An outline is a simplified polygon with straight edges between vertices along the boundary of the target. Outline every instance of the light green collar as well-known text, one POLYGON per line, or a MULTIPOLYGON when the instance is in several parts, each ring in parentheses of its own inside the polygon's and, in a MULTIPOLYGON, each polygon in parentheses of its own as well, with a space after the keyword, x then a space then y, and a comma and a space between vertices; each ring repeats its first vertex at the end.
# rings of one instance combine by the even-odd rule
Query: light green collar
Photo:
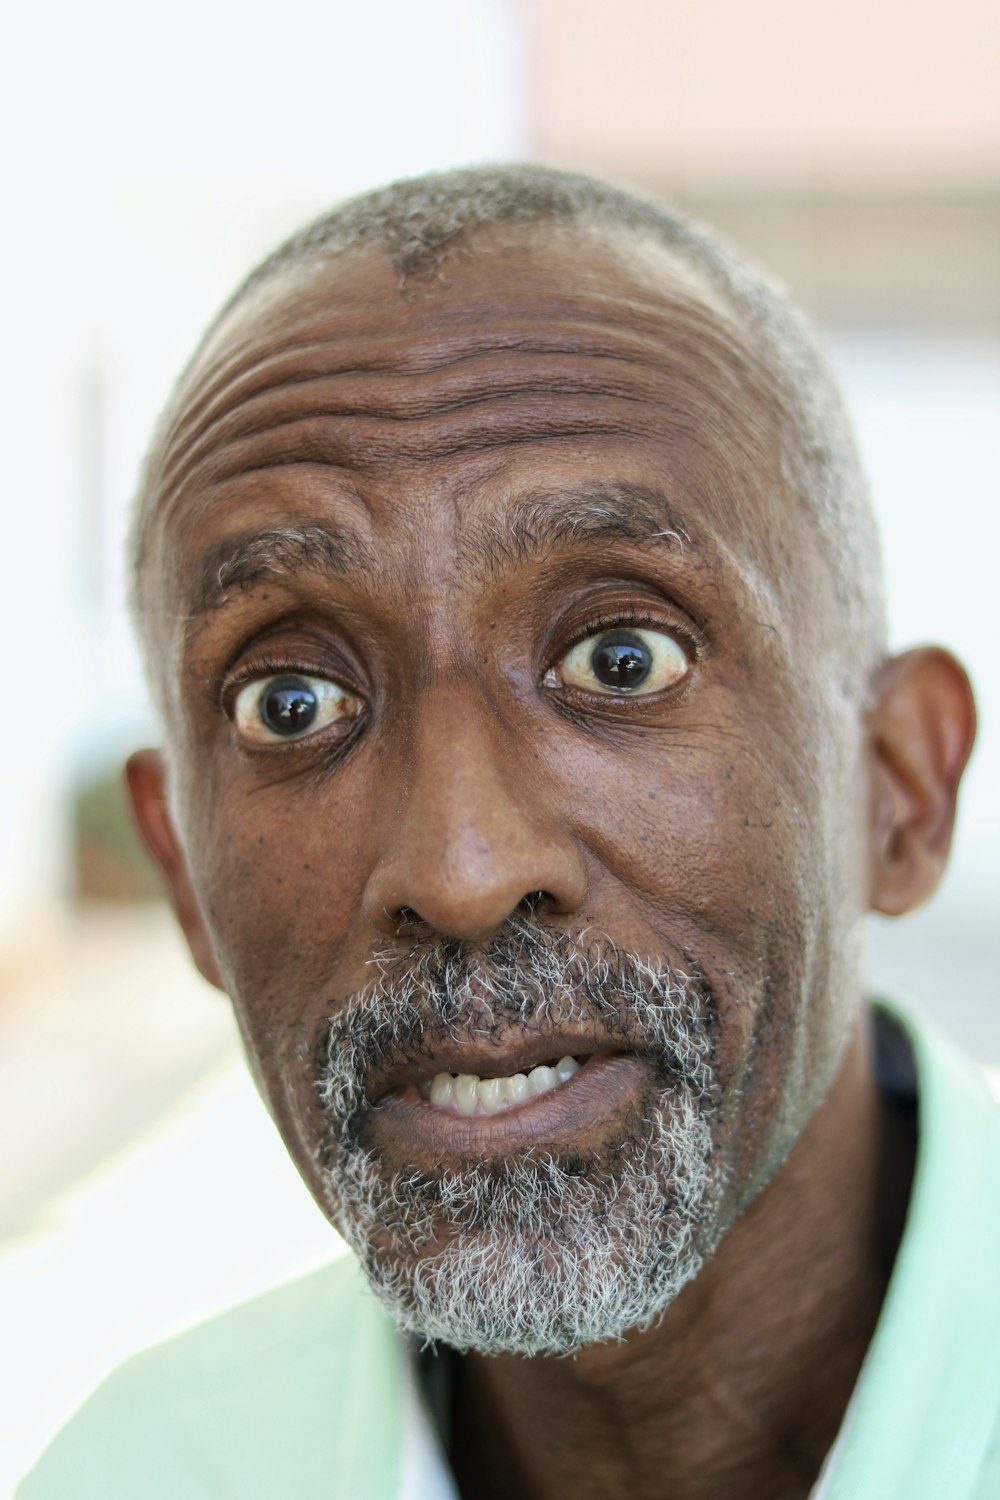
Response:
POLYGON ((976 1071, 917 1013, 877 1002, 905 1031, 914 1051, 918 1087, 918 1144, 915 1177, 904 1231, 881 1314, 825 1478, 815 1493, 824 1500, 969 1500, 983 1492, 979 1487, 1000 1407, 1000 1301, 997 1296, 1000 1240, 1000 1118, 976 1071))

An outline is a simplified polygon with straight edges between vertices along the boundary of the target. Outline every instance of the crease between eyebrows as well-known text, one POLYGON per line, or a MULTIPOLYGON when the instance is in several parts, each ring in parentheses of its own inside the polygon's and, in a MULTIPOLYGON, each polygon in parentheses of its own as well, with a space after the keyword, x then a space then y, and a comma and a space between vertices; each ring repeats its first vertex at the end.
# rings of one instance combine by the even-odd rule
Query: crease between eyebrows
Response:
MULTIPOLYGON (((461 555, 471 568, 496 578, 518 562, 543 557, 554 550, 617 540, 635 545, 661 547, 680 555, 690 551, 702 556, 682 517, 663 492, 647 487, 621 484, 563 494, 538 494, 523 497, 505 511, 472 520, 460 544, 461 555)), ((379 561, 369 542, 354 529, 339 527, 327 521, 268 528, 221 539, 210 548, 199 565, 192 614, 196 616, 225 605, 233 588, 247 592, 264 579, 306 571, 340 579, 379 572, 379 561)))

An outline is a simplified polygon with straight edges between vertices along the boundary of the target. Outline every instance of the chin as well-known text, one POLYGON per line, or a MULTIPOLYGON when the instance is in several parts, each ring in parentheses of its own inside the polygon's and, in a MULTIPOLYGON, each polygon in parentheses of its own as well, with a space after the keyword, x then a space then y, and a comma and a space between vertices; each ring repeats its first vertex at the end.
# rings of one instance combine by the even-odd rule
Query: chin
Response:
POLYGON ((596 1342, 615 1339, 655 1321, 700 1268, 717 1237, 710 1112, 694 1094, 682 1094, 648 1112, 642 1130, 595 1158, 532 1155, 419 1178, 384 1174, 374 1153, 357 1151, 329 1185, 338 1205, 334 1221, 360 1258, 373 1290, 402 1331, 458 1350, 527 1355, 571 1353, 596 1342))

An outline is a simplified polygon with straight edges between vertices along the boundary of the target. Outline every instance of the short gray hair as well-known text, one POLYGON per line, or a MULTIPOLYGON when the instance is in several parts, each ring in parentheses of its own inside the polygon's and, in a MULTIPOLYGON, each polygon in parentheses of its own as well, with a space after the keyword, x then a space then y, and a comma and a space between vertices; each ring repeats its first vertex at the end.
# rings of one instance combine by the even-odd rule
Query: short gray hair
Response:
MULTIPOLYGON (((884 648, 885 631, 880 546, 865 479, 841 393, 812 326, 775 280, 710 230, 659 202, 594 178, 533 165, 486 165, 406 179, 341 203, 297 232, 252 271, 213 321, 186 370, 190 370, 211 334, 253 289, 291 267, 367 246, 388 256, 401 278, 432 275, 457 245, 478 230, 503 226, 523 229, 547 224, 648 235, 692 264, 723 292, 745 323, 762 361, 785 395, 794 423, 793 446, 781 456, 786 476, 808 507, 825 542, 856 666, 866 678, 884 648)), ((131 595, 140 636, 146 636, 144 575, 155 493, 153 474, 165 432, 182 399, 183 375, 153 441, 136 501, 130 544, 131 595)))

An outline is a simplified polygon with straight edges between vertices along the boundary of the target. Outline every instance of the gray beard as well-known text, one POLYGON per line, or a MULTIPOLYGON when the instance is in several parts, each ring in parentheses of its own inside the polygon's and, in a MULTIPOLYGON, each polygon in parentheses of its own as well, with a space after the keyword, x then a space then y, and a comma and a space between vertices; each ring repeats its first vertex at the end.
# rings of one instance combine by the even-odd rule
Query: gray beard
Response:
POLYGON ((373 1289, 401 1329, 464 1351, 564 1354, 652 1323, 700 1267, 711 1246, 711 1119, 716 1095, 711 996, 703 980, 602 945, 585 946, 517 914, 484 952, 448 940, 418 945, 329 1020, 316 1085, 327 1122, 322 1167, 337 1227, 360 1257, 373 1289), (596 1153, 527 1151, 486 1163, 473 1159, 433 1175, 406 1168, 390 1172, 362 1139, 369 1100, 366 1083, 378 1066, 428 1055, 442 1041, 584 1022, 650 1061, 652 1083, 640 1107, 596 1153))

